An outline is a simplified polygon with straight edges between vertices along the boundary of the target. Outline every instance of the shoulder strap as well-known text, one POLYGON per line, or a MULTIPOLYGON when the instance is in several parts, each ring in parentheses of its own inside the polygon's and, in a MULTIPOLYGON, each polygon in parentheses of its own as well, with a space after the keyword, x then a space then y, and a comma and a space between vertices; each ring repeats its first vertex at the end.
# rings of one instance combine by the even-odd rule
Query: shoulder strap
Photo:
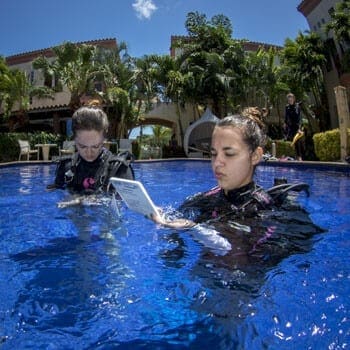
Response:
POLYGON ((109 166, 109 161, 111 157, 113 157, 112 153, 106 150, 101 156, 101 162, 102 162, 100 166, 96 172, 94 178, 96 185, 96 190, 97 190, 104 186, 107 176, 108 178, 109 166))
POLYGON ((108 188, 109 178, 112 177, 119 177, 127 179, 135 179, 134 171, 132 167, 131 168, 131 163, 134 159, 133 154, 127 151, 124 151, 116 155, 109 153, 108 157, 104 163, 104 165, 101 170, 97 175, 95 180, 98 181, 99 186, 101 186, 105 189, 108 188))
POLYGON ((66 161, 65 172, 65 177, 64 175, 65 182, 66 184, 72 182, 76 173, 76 169, 79 163, 79 156, 78 152, 77 152, 72 155, 74 156, 66 156, 64 159, 65 163, 66 161))
POLYGON ((124 165, 126 167, 131 169, 132 171, 131 164, 134 160, 134 155, 128 151, 124 151, 115 156, 111 157, 110 162, 111 164, 112 162, 112 170, 110 176, 115 176, 120 167, 120 166, 124 165))
POLYGON ((304 191, 308 197, 310 194, 309 189, 309 185, 305 183, 300 183, 290 184, 286 183, 288 184, 282 184, 275 186, 272 187, 266 191, 273 199, 276 203, 282 204, 285 199, 290 191, 291 191, 299 192, 304 191))

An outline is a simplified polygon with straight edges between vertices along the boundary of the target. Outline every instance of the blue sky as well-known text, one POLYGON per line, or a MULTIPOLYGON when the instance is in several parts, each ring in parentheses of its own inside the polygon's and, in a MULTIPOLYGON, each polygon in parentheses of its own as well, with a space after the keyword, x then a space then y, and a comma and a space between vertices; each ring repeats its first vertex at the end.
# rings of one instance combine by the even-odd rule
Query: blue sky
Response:
POLYGON ((128 44, 129 52, 132 56, 138 57, 148 54, 169 54, 171 35, 186 35, 184 23, 188 12, 195 11, 206 14, 208 19, 217 14, 223 14, 230 18, 233 28, 233 38, 245 39, 279 45, 283 45, 287 37, 294 39, 300 31, 309 30, 305 17, 295 9, 302 0, 121 0, 0 0, 0 55, 7 56, 54 46, 66 41, 76 42, 114 37, 119 41, 124 41, 128 44))

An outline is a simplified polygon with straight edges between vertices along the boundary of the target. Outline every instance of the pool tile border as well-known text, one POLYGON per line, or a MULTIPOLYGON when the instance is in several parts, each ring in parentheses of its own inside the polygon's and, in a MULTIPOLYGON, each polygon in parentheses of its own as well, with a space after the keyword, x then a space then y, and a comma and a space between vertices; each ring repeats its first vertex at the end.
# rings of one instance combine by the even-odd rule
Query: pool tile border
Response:
MULTIPOLYGON (((333 171, 345 173, 350 175, 350 164, 341 162, 328 162, 306 161, 268 161, 261 161, 258 166, 262 166, 285 167, 303 169, 314 169, 328 171, 333 171)), ((180 161, 199 162, 210 162, 210 158, 166 158, 162 159, 154 159, 136 160, 135 163, 149 163, 172 162, 180 161)), ((52 164, 56 162, 52 161, 44 161, 16 161, 12 162, 0 163, 0 167, 8 167, 20 165, 29 165, 52 164)))

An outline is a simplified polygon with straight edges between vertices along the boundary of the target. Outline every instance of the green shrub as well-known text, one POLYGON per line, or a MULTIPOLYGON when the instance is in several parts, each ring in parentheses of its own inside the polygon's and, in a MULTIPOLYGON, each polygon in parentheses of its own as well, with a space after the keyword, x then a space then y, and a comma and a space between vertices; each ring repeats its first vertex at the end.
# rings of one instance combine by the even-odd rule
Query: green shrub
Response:
POLYGON ((19 151, 18 139, 23 139, 28 140, 27 135, 23 134, 9 133, 3 133, 1 134, 0 135, 0 162, 8 162, 13 161, 18 159, 19 151))
MULTIPOLYGON (((322 133, 318 133, 313 136, 314 145, 315 149, 316 156, 318 157, 320 161, 336 161, 340 160, 340 133, 339 129, 334 129, 322 133)), ((350 129, 348 129, 348 145, 350 145, 350 129)), ((348 154, 350 150, 350 146, 348 152, 348 154)))
MULTIPOLYGON (((19 153, 20 151, 18 143, 18 139, 24 140, 28 140, 32 148, 34 148, 35 144, 44 143, 55 143, 59 146, 62 141, 62 136, 44 132, 34 133, 35 134, 27 133, 0 133, 0 162, 7 162, 14 161, 18 160, 19 153)), ((51 155, 58 154, 58 148, 52 148, 51 152, 50 150, 51 155)))
POLYGON ((284 156, 295 157, 295 151, 290 141, 280 140, 273 140, 269 139, 266 145, 265 150, 265 151, 270 153, 271 155, 272 153, 272 142, 275 142, 276 146, 276 158, 280 158, 284 156))
POLYGON ((276 157, 279 158, 284 156, 295 157, 295 150, 290 141, 281 140, 277 140, 275 141, 276 145, 276 157))
POLYGON ((54 143, 59 144, 62 142, 61 137, 61 136, 54 134, 45 132, 41 131, 43 132, 37 132, 29 135, 31 145, 33 146, 36 144, 54 143))

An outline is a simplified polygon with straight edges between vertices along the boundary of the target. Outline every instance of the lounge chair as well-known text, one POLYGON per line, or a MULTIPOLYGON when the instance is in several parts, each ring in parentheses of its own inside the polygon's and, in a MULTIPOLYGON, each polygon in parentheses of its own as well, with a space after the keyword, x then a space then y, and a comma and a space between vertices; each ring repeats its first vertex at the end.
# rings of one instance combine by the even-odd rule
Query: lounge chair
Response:
POLYGON ((119 152, 128 151, 132 153, 132 141, 134 140, 128 139, 120 139, 119 142, 119 152))
POLYGON ((66 155, 71 155, 75 153, 75 142, 73 141, 69 141, 67 140, 63 142, 62 148, 59 149, 59 155, 60 157, 66 155))
POLYGON ((19 160, 18 158, 19 162, 24 154, 27 158, 27 161, 29 161, 31 155, 35 155, 36 153, 37 159, 38 161, 39 159, 39 150, 37 149, 31 149, 30 146, 29 141, 25 140, 18 140, 19 145, 20 149, 19 160))

